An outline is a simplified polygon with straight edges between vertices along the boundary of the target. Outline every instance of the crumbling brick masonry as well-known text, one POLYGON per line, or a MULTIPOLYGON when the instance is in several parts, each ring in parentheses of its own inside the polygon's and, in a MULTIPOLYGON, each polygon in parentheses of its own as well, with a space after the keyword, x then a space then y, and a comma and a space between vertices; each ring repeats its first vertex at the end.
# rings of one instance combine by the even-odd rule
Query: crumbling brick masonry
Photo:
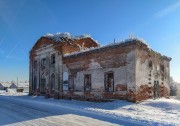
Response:
POLYGON ((102 47, 88 35, 74 37, 68 33, 58 34, 52 35, 46 35, 41 37, 34 45, 30 52, 30 94, 43 95, 47 98, 51 97, 58 98, 73 99, 95 101, 107 101, 110 99, 121 99, 136 102, 151 98, 168 97, 169 95, 170 64, 171 58, 162 55, 152 50, 148 46, 143 40, 136 38, 130 38, 124 41, 105 46, 102 47))

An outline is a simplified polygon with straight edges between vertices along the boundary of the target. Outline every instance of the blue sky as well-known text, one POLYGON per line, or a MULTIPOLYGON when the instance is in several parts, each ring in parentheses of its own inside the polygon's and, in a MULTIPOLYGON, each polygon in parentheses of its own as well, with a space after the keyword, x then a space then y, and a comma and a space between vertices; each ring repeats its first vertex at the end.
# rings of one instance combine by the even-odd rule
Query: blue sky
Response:
POLYGON ((165 55, 172 57, 171 66, 171 76, 173 76, 175 80, 180 82, 180 57, 179 59, 180 51, 180 0, 108 0, 17 0, 19 1, 11 0, 0 0, 0 81, 7 81, 16 80, 17 76, 21 80, 28 80, 29 74, 29 52, 34 43, 43 35, 47 33, 69 32, 73 35, 78 35, 87 33, 104 45, 112 42, 114 38, 118 41, 127 38, 130 34, 134 34, 146 40, 151 48, 165 55))

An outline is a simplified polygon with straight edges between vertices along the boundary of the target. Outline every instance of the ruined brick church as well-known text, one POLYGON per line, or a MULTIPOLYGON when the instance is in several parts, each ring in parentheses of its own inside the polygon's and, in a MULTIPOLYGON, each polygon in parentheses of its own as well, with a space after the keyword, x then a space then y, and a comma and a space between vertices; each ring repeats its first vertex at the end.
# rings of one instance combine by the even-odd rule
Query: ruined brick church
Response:
POLYGON ((101 101, 111 99, 122 99, 135 102, 151 98, 168 97, 169 95, 170 67, 171 58, 170 58, 152 50, 148 46, 143 40, 135 37, 132 37, 120 42, 107 45, 102 47, 93 39, 89 35, 73 36, 68 33, 59 33, 55 34, 48 34, 40 38, 31 49, 30 54, 30 64, 29 93, 32 95, 43 95, 48 98, 49 97, 70 99, 74 99, 94 101, 101 101))

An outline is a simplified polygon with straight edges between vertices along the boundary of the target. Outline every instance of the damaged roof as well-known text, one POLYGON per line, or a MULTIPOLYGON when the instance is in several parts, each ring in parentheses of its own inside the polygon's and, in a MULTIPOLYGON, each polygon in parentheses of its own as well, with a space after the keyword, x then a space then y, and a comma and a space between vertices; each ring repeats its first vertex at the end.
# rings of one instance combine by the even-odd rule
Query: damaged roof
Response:
MULTIPOLYGON (((46 39, 45 43, 50 44, 51 42, 51 44, 55 42, 60 43, 58 42, 66 43, 70 43, 68 44, 72 45, 72 43, 77 42, 79 40, 87 39, 91 39, 93 41, 98 45, 96 46, 89 47, 87 48, 83 48, 79 47, 79 50, 73 51, 75 52, 70 52, 64 53, 64 57, 72 57, 78 55, 85 54, 89 52, 100 51, 98 50, 109 48, 113 48, 117 46, 123 46, 128 44, 137 43, 138 43, 147 47, 148 51, 154 52, 155 53, 161 55, 161 57, 166 59, 171 60, 171 58, 163 55, 155 51, 150 48, 145 40, 134 35, 130 35, 127 39, 117 42, 114 42, 110 44, 102 46, 95 40, 90 36, 92 35, 86 34, 81 35, 77 36, 74 36, 67 32, 63 33, 57 32, 59 33, 53 34, 47 33, 49 34, 44 35, 38 40, 34 46, 42 39, 46 39), (47 41, 50 40, 52 41, 47 41)), ((76 43, 76 45, 80 46, 84 46, 82 45, 80 45, 76 43)))
POLYGON ((64 57, 70 57, 68 58, 75 56, 81 55, 82 53, 82 55, 87 53, 97 51, 108 48, 113 48, 117 46, 124 46, 128 44, 137 43, 138 43, 145 46, 145 48, 146 46, 149 52, 154 52, 154 53, 159 55, 164 59, 166 59, 170 61, 171 59, 171 58, 161 54, 162 53, 159 53, 150 48, 146 41, 144 39, 134 36, 128 36, 130 37, 126 39, 119 42, 115 42, 107 45, 96 47, 88 48, 84 50, 81 50, 77 52, 73 52, 68 54, 65 54, 64 57))
POLYGON ((45 37, 49 38, 49 39, 54 41, 57 42, 64 42, 65 38, 66 39, 73 41, 82 39, 86 38, 90 38, 96 42, 98 43, 96 39, 95 41, 89 34, 85 34, 77 36, 74 36, 67 32, 63 33, 57 32, 59 33, 54 34, 48 33, 45 35, 42 36, 45 37))

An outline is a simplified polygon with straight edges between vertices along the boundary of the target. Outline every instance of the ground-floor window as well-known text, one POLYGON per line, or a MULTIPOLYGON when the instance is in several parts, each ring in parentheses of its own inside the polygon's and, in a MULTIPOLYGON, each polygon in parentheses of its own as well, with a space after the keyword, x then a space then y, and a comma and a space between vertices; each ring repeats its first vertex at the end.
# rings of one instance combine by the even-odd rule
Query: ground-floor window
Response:
POLYGON ((114 73, 112 72, 108 72, 106 73, 105 74, 105 81, 104 79, 105 85, 105 89, 106 91, 113 92, 114 90, 114 73))
POLYGON ((32 88, 33 86, 33 91, 37 90, 36 89, 37 81, 37 79, 35 75, 33 84, 32 88))
POLYGON ((84 90, 86 91, 90 91, 91 89, 91 75, 90 74, 86 74, 85 76, 84 74, 84 90))
POLYGON ((45 93, 45 89, 46 79, 42 78, 41 80, 40 87, 40 91, 43 95, 45 93))
POLYGON ((54 91, 55 87, 55 75, 54 72, 51 76, 51 86, 50 84, 51 88, 51 91, 54 91))
POLYGON ((68 74, 69 73, 65 72, 63 74, 63 90, 66 91, 67 91, 69 87, 68 83, 69 85, 68 78, 68 74))
POLYGON ((74 75, 69 75, 69 90, 74 90, 74 75))
POLYGON ((159 81, 154 81, 154 98, 158 98, 159 96, 159 81))

